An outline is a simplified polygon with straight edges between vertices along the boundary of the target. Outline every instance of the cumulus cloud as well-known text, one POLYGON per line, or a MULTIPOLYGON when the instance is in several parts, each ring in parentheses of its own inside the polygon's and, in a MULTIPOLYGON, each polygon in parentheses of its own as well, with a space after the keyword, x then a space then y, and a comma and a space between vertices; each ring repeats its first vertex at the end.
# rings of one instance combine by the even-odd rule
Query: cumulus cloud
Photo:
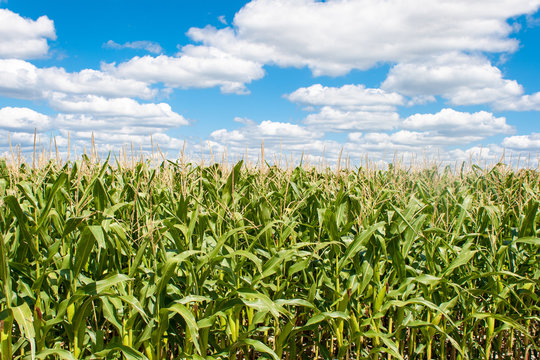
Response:
POLYGON ((214 131, 209 135, 212 139, 226 143, 241 143, 246 142, 260 144, 263 140, 268 141, 297 142, 313 140, 322 136, 322 133, 311 131, 299 125, 283 122, 276 122, 267 120, 257 124, 251 121, 248 122, 244 120, 245 126, 237 130, 232 130, 222 129, 214 131))
POLYGON ((505 138, 502 143, 503 146, 508 148, 517 150, 522 151, 531 151, 540 152, 540 133, 531 133, 533 134, 525 135, 513 136, 505 138))
POLYGON ((507 162, 511 165, 514 165, 512 158, 505 158, 505 151, 500 145, 494 144, 489 144, 486 146, 475 146, 464 149, 452 149, 447 152, 442 154, 444 160, 449 163, 459 163, 463 162, 470 163, 470 162, 481 165, 483 162, 494 165, 499 162, 503 163, 507 162))
POLYGON ((499 100, 498 102, 494 104, 495 109, 500 110, 526 111, 540 111, 540 92, 529 95, 523 95, 519 97, 515 98, 507 98, 499 100))
POLYGON ((501 133, 507 133, 513 131, 512 127, 506 123, 505 117, 496 117, 491 113, 484 111, 474 113, 460 112, 447 108, 435 114, 415 114, 408 117, 402 122, 402 127, 407 129, 416 130, 431 131, 441 135, 450 136, 460 138, 472 135, 475 137, 485 137, 501 133))
POLYGON ((33 132, 37 129, 39 131, 47 129, 50 124, 50 117, 28 108, 14 107, 5 107, 0 109, 0 130, 14 131, 33 132))
POLYGON ((452 152, 461 159, 466 153, 456 153, 452 147, 464 145, 479 141, 496 134, 512 132, 513 128, 507 124, 505 117, 496 117, 491 113, 484 111, 473 113, 459 112, 452 109, 444 109, 434 114, 414 114, 403 120, 400 125, 402 129, 391 133, 383 132, 370 132, 366 133, 358 132, 349 133, 346 149, 356 154, 365 153, 371 153, 388 154, 396 151, 409 154, 434 153, 440 152, 445 159, 452 152))
POLYGON ((341 87, 327 87, 320 84, 316 84, 309 87, 300 88, 290 94, 286 95, 287 100, 312 107, 316 112, 307 116, 304 121, 305 124, 318 128, 324 131, 334 131, 339 132, 349 130, 391 130, 398 124, 399 116, 396 112, 396 106, 404 104, 404 97, 394 92, 387 92, 381 89, 367 88, 362 85, 345 85, 341 87))
POLYGON ((130 98, 117 98, 109 99, 92 95, 74 97, 56 93, 51 98, 51 105, 60 112, 52 117, 27 108, 5 107, 0 109, 0 137, 6 141, 0 141, 0 146, 8 146, 7 140, 9 135, 13 144, 20 144, 30 152, 33 139, 33 134, 36 129, 40 138, 48 138, 47 131, 59 132, 58 142, 60 146, 70 133, 72 144, 82 150, 84 146, 88 147, 89 142, 94 132, 96 144, 105 149, 112 149, 127 143, 143 144, 148 148, 152 136, 155 144, 159 144, 162 149, 177 149, 181 141, 165 133, 169 130, 189 123, 182 115, 172 111, 170 105, 164 103, 154 104, 141 104, 130 98))
POLYGON ((60 130, 60 134, 65 138, 70 134, 73 144, 80 149, 88 145, 92 137, 100 149, 117 150, 126 144, 133 144, 147 148, 152 144, 159 145, 163 149, 179 149, 181 144, 182 140, 167 134, 168 130, 185 125, 189 122, 182 116, 172 111, 168 104, 144 104, 134 103, 132 99, 107 99, 92 97, 82 99, 70 100, 60 104, 64 111, 71 111, 71 113, 60 113, 54 119, 55 127, 60 130))
POLYGON ((52 120, 49 116, 25 107, 5 107, 0 109, 0 148, 7 155, 11 150, 15 154, 18 150, 20 145, 21 152, 31 151, 34 144, 35 131, 40 136, 35 140, 39 140, 41 133, 45 132, 51 129, 52 120))
POLYGON ((388 106, 393 107, 404 103, 403 96, 394 92, 390 93, 381 89, 367 88, 363 85, 345 85, 341 87, 327 87, 320 84, 316 84, 309 87, 300 88, 286 96, 290 101, 308 105, 321 106, 334 106, 356 108, 363 106, 388 106))
MULTIPOLYGON (((115 151, 120 150, 122 146, 129 144, 135 144, 137 152, 142 147, 148 150, 152 143, 154 146, 158 145, 163 150, 176 150, 178 153, 181 149, 183 144, 183 140, 171 136, 163 132, 145 133, 133 133, 118 131, 112 133, 96 132, 90 131, 73 131, 69 132, 70 137, 73 141, 74 146, 79 149, 82 149, 89 144, 92 138, 100 151, 106 150, 115 151)), ((66 138, 68 134, 68 130, 61 130, 62 137, 66 138)))
POLYGON ((434 96, 441 96, 456 105, 467 105, 488 104, 494 109, 500 111, 508 110, 513 111, 521 111, 540 110, 540 92, 532 94, 524 94, 524 89, 517 81, 505 79, 500 69, 492 65, 488 59, 479 55, 468 55, 461 53, 449 53, 420 61, 399 63, 393 66, 381 86, 385 90, 397 92, 412 97, 412 103, 421 103, 426 99, 435 101, 434 96))
POLYGON ((150 88, 148 84, 134 79, 122 79, 102 71, 87 69, 72 73, 67 72, 62 68, 55 67, 39 68, 27 61, 15 59, 0 59, 0 95, 11 97, 27 99, 34 99, 47 98, 51 92, 60 92, 68 94, 91 94, 109 97, 127 96, 149 99, 155 96, 158 91, 150 88))
POLYGON ((387 133, 377 132, 364 134, 354 133, 349 134, 348 138, 351 142, 365 150, 370 152, 377 151, 394 151, 398 150, 417 151, 422 151, 422 149, 452 145, 466 144, 472 142, 482 139, 482 136, 472 135, 458 137, 441 135, 435 132, 423 132, 404 130, 400 130, 393 133, 387 133))
POLYGON ((325 131, 331 131, 340 132, 350 130, 390 130, 396 127, 399 122, 399 115, 395 112, 351 110, 346 110, 329 106, 324 106, 316 113, 308 115, 304 120, 305 124, 318 128, 325 131))
POLYGON ((219 49, 212 47, 187 45, 183 47, 181 52, 177 56, 173 57, 162 55, 155 57, 151 56, 135 57, 126 62, 118 64, 105 64, 103 69, 120 77, 132 79, 145 82, 154 83, 160 82, 171 88, 206 88, 219 86, 223 93, 248 93, 245 84, 264 76, 264 71, 261 64, 256 62, 237 57, 219 49))
POLYGON ((121 44, 115 42, 112 40, 110 40, 104 44, 104 47, 115 49, 131 49, 144 50, 151 53, 158 54, 162 52, 163 50, 161 46, 158 43, 150 41, 138 41, 128 42, 121 44))
POLYGON ((485 57, 477 55, 473 56, 460 53, 449 53, 439 56, 431 57, 413 62, 404 62, 396 64, 391 68, 387 77, 381 87, 391 91, 396 91, 409 96, 421 96, 440 95, 449 100, 452 104, 461 105, 468 105, 501 102, 521 96, 524 89, 514 80, 504 79, 501 71, 490 63, 485 57))
POLYGON ((524 151, 507 151, 501 146, 497 144, 476 145, 469 147, 456 147, 452 145, 431 144, 430 142, 422 143, 409 143, 403 140, 410 137, 422 140, 423 135, 406 133, 393 135, 381 133, 370 133, 363 138, 361 134, 353 134, 351 141, 345 145, 344 150, 354 159, 358 160, 369 154, 369 166, 381 165, 384 167, 389 163, 396 161, 405 166, 421 167, 430 166, 459 166, 463 163, 469 166, 473 164, 490 166, 500 163, 516 166, 529 166, 534 164, 522 160, 527 158, 528 153, 524 151))
POLYGON ((211 133, 209 143, 216 152, 226 151, 230 154, 243 154, 247 151, 248 157, 256 159, 258 153, 260 154, 261 145, 264 144, 265 153, 268 158, 284 155, 293 155, 299 158, 302 154, 313 156, 321 156, 324 152, 326 159, 336 159, 342 145, 335 141, 323 139, 323 133, 314 129, 291 123, 265 120, 259 123, 243 118, 238 118, 234 121, 244 124, 239 128, 234 130, 220 129, 211 133))
POLYGON ((367 69, 380 62, 392 62, 411 61, 428 56, 452 52, 511 52, 517 50, 518 42, 508 36, 515 30, 506 20, 519 15, 535 13, 540 5, 540 0, 485 0, 472 2, 465 0, 460 0, 449 2, 441 0, 406 0, 372 1, 366 0, 350 1, 332 0, 328 1, 302 0, 254 0, 245 5, 234 17, 233 26, 218 30, 211 27, 191 29, 187 34, 194 40, 249 60, 282 66, 309 67, 315 75, 342 75, 353 69, 367 69))
POLYGON ((20 145, 21 149, 21 152, 25 152, 27 150, 31 150, 34 140, 34 132, 24 132, 22 131, 14 132, 0 129, 0 145, 3 149, 6 155, 12 149, 17 149, 20 145), (11 142, 12 147, 10 150, 10 143, 11 142))
POLYGON ((337 141, 324 138, 324 133, 316 129, 286 122, 272 121, 268 120, 257 123, 247 118, 236 118, 235 121, 243 125, 239 128, 234 130, 220 129, 211 133, 208 143, 214 154, 224 153, 235 156, 247 157, 250 161, 260 161, 261 148, 264 148, 265 159, 271 162, 286 163, 297 163, 302 160, 306 163, 312 164, 332 162, 336 162, 344 145, 337 141))
POLYGON ((89 95, 78 97, 68 97, 63 94, 55 93, 51 98, 50 103, 52 107, 59 111, 64 113, 79 114, 109 118, 109 120, 122 119, 128 120, 132 126, 171 127, 176 126, 187 125, 188 121, 181 115, 174 112, 169 104, 165 103, 148 103, 142 104, 130 98, 117 98, 109 99, 93 95, 89 95))
POLYGON ((52 40, 56 39, 54 24, 47 16, 42 16, 35 20, 24 18, 17 14, 7 9, 0 9, 0 58, 11 58, 26 59, 39 58, 47 55, 49 49, 48 44, 48 39, 52 40))

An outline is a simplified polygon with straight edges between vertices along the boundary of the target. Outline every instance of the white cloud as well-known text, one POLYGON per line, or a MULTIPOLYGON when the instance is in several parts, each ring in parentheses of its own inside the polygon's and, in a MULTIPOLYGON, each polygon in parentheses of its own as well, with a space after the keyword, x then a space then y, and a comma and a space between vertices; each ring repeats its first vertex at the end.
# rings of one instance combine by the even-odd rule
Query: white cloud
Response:
POLYGON ((172 111, 168 104, 140 104, 131 99, 107 99, 90 96, 75 101, 74 99, 57 104, 65 111, 69 111, 73 113, 60 113, 54 116, 49 116, 27 108, 5 107, 0 109, 0 138, 5 137, 5 141, 0 141, 0 146, 7 146, 8 133, 14 145, 30 146, 36 129, 39 138, 49 138, 47 131, 59 131, 61 135, 57 140, 59 145, 63 144, 61 140, 67 138, 69 132, 74 144, 79 144, 81 150, 84 145, 88 146, 92 133, 100 146, 106 148, 109 144, 115 146, 132 143, 142 144, 146 147, 151 145, 150 137, 153 137, 154 144, 158 144, 163 148, 177 148, 180 143, 179 139, 169 136, 165 132, 170 129, 187 124, 187 119, 172 111))
POLYGON ((176 57, 162 55, 155 57, 149 56, 135 57, 128 61, 117 65, 113 64, 103 64, 103 69, 124 78, 128 78, 151 83, 162 82, 168 87, 195 88, 206 88, 219 86, 224 93, 246 93, 245 83, 264 77, 264 71, 261 64, 232 55, 224 51, 211 47, 186 45, 176 57))
POLYGON ((47 55, 49 49, 47 39, 56 40, 54 24, 47 16, 42 16, 35 20, 24 18, 18 14, 6 9, 0 9, 0 58, 17 58, 21 59, 38 58, 47 55))
POLYGON ((494 165, 499 162, 506 163, 513 166, 515 163, 515 159, 509 158, 505 158, 505 154, 504 150, 501 146, 494 144, 490 144, 485 146, 475 146, 465 149, 454 149, 442 154, 444 160, 448 163, 453 163, 455 164, 464 162, 469 165, 475 164, 481 166, 485 163, 489 165, 494 165))
POLYGON ((138 49, 147 51, 151 53, 158 54, 163 51, 162 47, 157 43, 150 41, 139 41, 127 42, 123 44, 116 43, 112 39, 103 45, 108 48, 117 49, 138 49))
POLYGON ((507 124, 504 117, 497 118, 493 114, 483 111, 472 113, 459 112, 452 109, 444 109, 435 114, 417 114, 410 116, 401 122, 400 126, 401 130, 390 133, 384 132, 353 132, 348 134, 348 142, 344 149, 359 158, 364 153, 391 162, 394 151, 406 156, 414 156, 430 154, 446 161, 461 159, 465 156, 465 152, 457 153, 453 147, 464 145, 482 140, 489 136, 501 133, 507 133, 513 131, 512 127, 507 124))
POLYGON ((228 25, 226 18, 224 15, 220 15, 219 17, 218 15, 218 21, 223 24, 226 25, 228 25))
POLYGON ((121 134, 126 136, 137 135, 149 135, 153 133, 165 132, 169 129, 176 127, 170 123, 155 123, 139 119, 133 119, 125 117, 109 117, 97 115, 72 114, 60 113, 53 119, 56 128, 67 131, 88 132, 99 132, 106 135, 121 134))
POLYGON ((39 131, 49 128, 50 120, 49 116, 37 112, 29 108, 9 107, 0 108, 0 130, 31 132, 33 133, 36 128, 39 131))
POLYGON ((0 145, 6 153, 11 150, 9 146, 10 141, 14 152, 16 152, 16 150, 20 145, 22 153, 26 150, 31 150, 33 145, 34 139, 34 132, 30 132, 16 131, 14 132, 0 129, 0 145))
POLYGON ((474 164, 481 166, 492 166, 500 162, 512 166, 534 166, 538 164, 535 158, 531 164, 529 157, 531 153, 540 151, 540 134, 534 133, 527 135, 507 137, 501 144, 474 145, 470 147, 457 146, 473 139, 474 135, 469 136, 462 143, 458 142, 459 138, 454 138, 435 135, 430 132, 414 132, 403 130, 392 134, 382 133, 349 133, 349 141, 344 148, 353 158, 361 159, 363 155, 369 154, 369 158, 383 160, 388 163, 393 161, 395 157, 405 165, 429 166, 438 165, 455 165, 460 166, 463 161, 468 167, 474 164))
POLYGON ((476 55, 472 56, 459 53, 449 53, 443 55, 429 58, 421 61, 398 63, 391 68, 381 87, 389 91, 396 91, 404 95, 413 97, 411 103, 416 104, 431 100, 435 101, 434 95, 439 95, 456 105, 465 105, 488 104, 494 109, 500 111, 506 110, 521 111, 540 110, 540 92, 528 95, 517 81, 505 79, 500 69, 492 65, 489 60, 482 56, 476 55))
POLYGON ((447 108, 435 114, 415 114, 408 117, 402 122, 402 127, 407 129, 418 130, 431 131, 441 135, 452 136, 459 138, 465 136, 484 137, 494 135, 500 133, 506 133, 510 132, 514 129, 507 124, 505 117, 496 117, 491 113, 484 111, 474 113, 460 112, 447 108))
POLYGON ((378 156, 387 157, 394 152, 411 155, 417 154, 436 154, 441 160, 450 161, 460 159, 464 161, 466 156, 476 152, 476 148, 467 152, 462 149, 453 149, 453 147, 460 146, 479 141, 495 134, 513 132, 513 128, 507 124, 504 117, 496 117, 491 113, 483 111, 472 113, 459 112, 452 109, 444 109, 435 114, 417 114, 407 117, 400 125, 401 130, 392 133, 382 132, 370 132, 366 133, 356 132, 349 133, 348 142, 345 148, 352 153, 358 156, 364 153, 378 156))
POLYGON ((189 122, 182 116, 172 111, 169 105, 164 103, 156 104, 140 104, 129 98, 123 98, 107 99, 94 96, 87 96, 82 98, 68 99, 60 98, 55 100, 55 104, 59 110, 71 113, 59 113, 54 119, 55 126, 65 139, 70 134, 73 143, 79 150, 88 147, 93 134, 98 149, 119 150, 123 145, 130 144, 148 149, 152 142, 164 149, 179 149, 182 140, 166 134, 168 130, 182 126, 189 122))
POLYGON ((290 101, 308 105, 321 106, 328 106, 351 107, 356 109, 360 106, 391 106, 392 108, 398 105, 402 105, 404 101, 403 97, 399 94, 394 92, 390 93, 380 89, 367 88, 363 85, 345 85, 341 87, 327 87, 320 84, 316 84, 309 87, 300 88, 286 96, 290 101))
POLYGON ((108 113, 94 115, 61 113, 54 116, 45 115, 28 108, 5 107, 0 109, 0 149, 9 154, 10 150, 10 140, 15 152, 20 144, 23 156, 33 151, 34 141, 34 132, 37 131, 36 144, 40 155, 44 148, 53 147, 53 153, 57 145, 60 152, 65 155, 67 151, 68 135, 71 141, 71 152, 82 153, 86 147, 89 151, 92 137, 99 151, 118 150, 124 145, 134 144, 139 152, 140 146, 148 150, 151 144, 158 145, 163 150, 174 150, 177 154, 184 141, 165 133, 169 129, 186 124, 185 119, 179 115, 171 112, 167 104, 149 104, 157 106, 153 108, 146 108, 140 104, 138 109, 144 113, 136 118, 129 116, 115 116, 122 112, 118 108, 118 103, 114 102, 109 108, 115 109, 108 113), (160 116, 160 111, 166 114, 160 116))
POLYGON ((309 109, 317 112, 306 117, 304 123, 324 131, 369 130, 391 130, 398 124, 399 116, 396 112, 396 106, 404 104, 404 99, 400 94, 372 88, 366 88, 362 85, 345 85, 341 87, 328 87, 316 84, 309 87, 300 88, 285 97, 289 100, 300 104, 318 107, 314 109, 309 109))
MULTIPOLYGON (((80 149, 86 148, 89 149, 88 145, 93 137, 98 150, 102 151, 107 150, 116 151, 120 150, 122 146, 134 144, 137 153, 141 147, 148 150, 153 143, 154 146, 158 145, 161 150, 176 150, 178 153, 181 149, 184 141, 168 135, 163 132, 143 133, 127 133, 120 131, 108 133, 97 131, 71 131, 69 135, 73 142, 74 146, 80 149)), ((68 132, 64 130, 60 132, 65 139, 68 136, 68 132)), ((154 149, 157 151, 157 147, 154 149)))
POLYGON ((514 80, 504 79, 501 71, 482 56, 472 56, 459 53, 449 53, 413 62, 405 62, 399 63, 392 67, 381 87, 388 90, 396 91, 409 96, 421 96, 440 95, 457 105, 468 105, 500 102, 506 99, 514 99, 523 93, 523 88, 514 80))
POLYGON ((424 149, 429 147, 431 148, 442 147, 450 145, 456 145, 465 144, 476 141, 481 140, 483 136, 471 135, 458 137, 441 135, 435 132, 422 132, 402 130, 392 133, 369 133, 360 135, 356 133, 349 134, 349 140, 366 151, 372 152, 375 151, 393 151, 398 150, 417 151, 421 152, 424 149))
POLYGON ((39 68, 27 61, 14 59, 0 59, 0 95, 18 98, 31 99, 47 98, 51 92, 60 92, 68 94, 92 94, 110 97, 129 96, 147 99, 154 97, 158 91, 149 87, 147 83, 131 79, 121 79, 112 75, 97 70, 87 69, 72 73, 67 72, 62 68, 53 67, 47 68, 39 68))
POLYGON ((244 119, 245 126, 237 130, 220 129, 212 132, 209 136, 213 139, 225 143, 237 143, 242 146, 242 143, 259 144, 263 141, 279 141, 287 143, 290 142, 307 141, 322 137, 322 133, 311 131, 299 125, 284 122, 264 121, 259 124, 252 122, 247 122, 244 119))
POLYGON ((540 0, 486 0, 471 2, 467 0, 446 1, 442 0, 392 0, 384 1, 362 0, 353 1, 333 0, 326 1, 304 0, 253 0, 246 5, 234 16, 234 27, 219 30, 209 27, 203 29, 193 28, 187 33, 192 39, 246 59, 283 66, 309 67, 315 75, 342 75, 353 69, 367 69, 380 62, 392 62, 411 61, 428 56, 452 52, 474 51, 495 52, 511 52, 517 49, 518 41, 508 37, 514 30, 506 20, 519 15, 535 13, 540 4, 540 0))
POLYGON ((508 148, 513 149, 520 151, 529 151, 540 152, 540 133, 531 133, 533 134, 525 135, 513 136, 505 138, 502 143, 503 146, 508 148))
POLYGON ((216 48, 238 57, 259 63, 279 63, 284 66, 290 66, 289 62, 284 60, 284 55, 277 53, 275 48, 267 44, 254 42, 237 37, 235 30, 229 27, 224 28, 219 30, 211 26, 207 26, 204 28, 190 28, 187 34, 192 40, 208 44, 209 47, 216 48))
POLYGON ((540 111, 540 92, 529 95, 523 95, 517 98, 509 98, 503 99, 494 104, 495 109, 500 110, 526 111, 540 111))
POLYGON ((267 121, 257 123, 249 119, 240 118, 234 120, 244 125, 234 130, 221 129, 211 132, 209 144, 212 148, 214 155, 224 153, 238 157, 247 155, 250 160, 255 161, 260 160, 262 144, 264 148, 265 157, 270 163, 283 159, 282 166, 285 162, 292 163, 297 162, 303 159, 304 163, 308 162, 312 164, 323 161, 336 162, 343 145, 333 140, 323 139, 323 133, 315 129, 285 122, 267 121))
POLYGON ((24 107, 5 107, 0 109, 0 151, 2 149, 7 157, 11 157, 11 150, 14 156, 18 156, 19 145, 23 154, 32 151, 34 144, 34 136, 37 131, 36 146, 41 146, 42 133, 51 129, 52 119, 46 115, 24 107))
POLYGON ((334 131, 338 132, 350 130, 390 130, 396 127, 399 122, 399 116, 396 112, 349 110, 345 110, 328 106, 323 106, 318 113, 308 115, 303 122, 306 124, 315 127, 324 131, 334 131))
POLYGON ((142 104, 130 98, 119 98, 107 99, 103 97, 92 95, 77 97, 68 97, 64 94, 56 93, 51 98, 50 103, 52 107, 61 112, 75 114, 80 114, 99 117, 110 118, 109 122, 124 118, 124 122, 128 121, 133 126, 168 127, 187 125, 188 121, 182 116, 173 111, 168 103, 161 103, 157 104, 153 103, 142 104))

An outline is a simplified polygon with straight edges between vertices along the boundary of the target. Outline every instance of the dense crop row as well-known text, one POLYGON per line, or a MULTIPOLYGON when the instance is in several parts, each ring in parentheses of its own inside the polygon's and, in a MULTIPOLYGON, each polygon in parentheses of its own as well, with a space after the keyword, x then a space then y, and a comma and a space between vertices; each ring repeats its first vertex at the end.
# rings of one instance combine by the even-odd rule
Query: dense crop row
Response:
POLYGON ((230 171, 220 166, 200 167, 167 162, 154 169, 144 162, 128 168, 95 164, 85 160, 59 167, 53 164, 34 170, 26 166, 13 168, 0 164, 0 311, 1 359, 25 357, 53 358, 200 359, 255 359, 261 357, 277 359, 391 359, 538 358, 540 330, 540 250, 539 173, 533 170, 512 171, 500 166, 485 171, 474 167, 470 172, 385 170, 330 171, 241 168, 241 162, 230 171))

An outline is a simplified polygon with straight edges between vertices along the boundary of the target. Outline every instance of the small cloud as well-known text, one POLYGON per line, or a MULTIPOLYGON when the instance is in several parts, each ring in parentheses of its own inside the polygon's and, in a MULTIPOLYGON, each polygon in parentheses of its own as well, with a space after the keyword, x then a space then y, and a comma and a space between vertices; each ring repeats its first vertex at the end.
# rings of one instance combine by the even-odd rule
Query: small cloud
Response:
POLYGON ((540 18, 537 18, 532 15, 527 15, 526 18, 526 22, 527 28, 534 28, 540 25, 540 18))
POLYGON ((516 150, 529 151, 540 151, 540 133, 532 133, 527 135, 513 136, 505 138, 502 143, 503 146, 512 149, 516 150))
POLYGON ((103 45, 107 48, 118 49, 127 49, 125 48, 132 49, 145 50, 151 53, 157 54, 162 53, 163 50, 161 46, 157 43, 149 41, 141 41, 127 42, 123 44, 116 43, 112 40, 110 40, 103 45))
MULTIPOLYGON (((228 24, 224 15, 220 15, 222 16, 218 16, 218 19, 222 24, 227 25, 228 25, 228 24)), ((0 1, 1 3, 1 0, 0 1)))
POLYGON ((452 137, 464 137, 472 135, 477 136, 481 138, 498 134, 512 132, 514 129, 506 123, 506 118, 502 117, 495 117, 491 112, 481 111, 475 113, 459 112, 450 108, 446 108, 435 114, 415 114, 408 117, 402 122, 402 126, 407 129, 425 131, 430 131, 437 135, 452 137))
POLYGON ((232 120, 234 121, 243 124, 247 126, 254 126, 255 124, 256 123, 252 120, 248 118, 240 117, 236 117, 232 120))
POLYGON ((69 56, 66 51, 57 49, 54 49, 49 52, 49 53, 51 57, 59 61, 61 61, 69 57, 69 56))
POLYGON ((432 95, 419 95, 413 97, 408 101, 406 105, 410 107, 411 106, 420 105, 424 105, 431 102, 435 102, 436 98, 432 95))

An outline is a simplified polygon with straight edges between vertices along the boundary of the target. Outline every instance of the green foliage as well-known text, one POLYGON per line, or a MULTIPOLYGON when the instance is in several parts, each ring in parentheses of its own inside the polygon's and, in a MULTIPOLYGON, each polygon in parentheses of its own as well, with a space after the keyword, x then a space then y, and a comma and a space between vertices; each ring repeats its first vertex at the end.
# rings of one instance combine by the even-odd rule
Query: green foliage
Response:
POLYGON ((230 170, 216 164, 207 168, 168 162, 154 168, 144 161, 125 169, 84 159, 60 168, 52 163, 38 170, 23 166, 13 170, 2 161, 0 169, 0 359, 230 359, 343 359, 419 359, 536 358, 540 347, 540 211, 540 174, 533 170, 513 171, 499 165, 486 172, 476 167, 469 173, 428 169, 417 172, 400 170, 317 171, 299 167, 289 172, 278 168, 250 169, 240 162, 230 170))

